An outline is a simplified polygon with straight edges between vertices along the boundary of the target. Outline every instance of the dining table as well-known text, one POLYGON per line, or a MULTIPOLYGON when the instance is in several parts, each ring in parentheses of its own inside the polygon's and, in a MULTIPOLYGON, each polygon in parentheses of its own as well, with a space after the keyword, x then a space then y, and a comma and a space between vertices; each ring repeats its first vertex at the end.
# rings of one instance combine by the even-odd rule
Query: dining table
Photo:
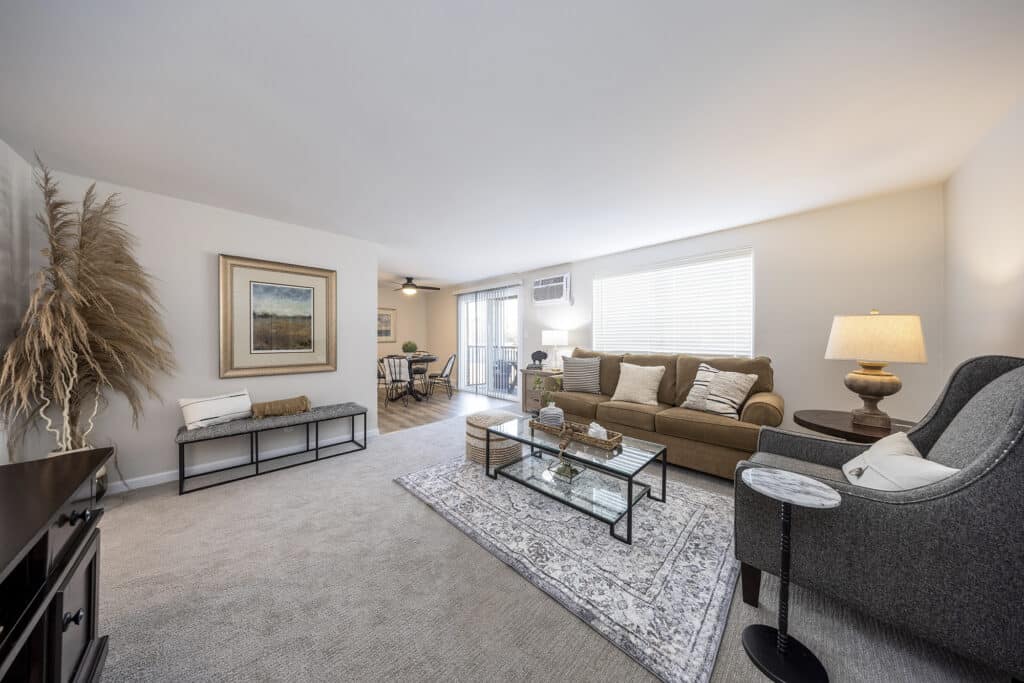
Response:
MULTIPOLYGON (((423 353, 405 354, 395 354, 387 357, 396 358, 405 358, 408 363, 408 373, 409 377, 408 386, 406 393, 414 398, 418 402, 428 398, 427 394, 418 390, 415 385, 415 376, 413 369, 416 364, 423 364, 428 365, 438 360, 437 356, 431 353, 421 352, 423 353)), ((393 401, 401 399, 405 394, 400 394, 391 399, 393 401)))

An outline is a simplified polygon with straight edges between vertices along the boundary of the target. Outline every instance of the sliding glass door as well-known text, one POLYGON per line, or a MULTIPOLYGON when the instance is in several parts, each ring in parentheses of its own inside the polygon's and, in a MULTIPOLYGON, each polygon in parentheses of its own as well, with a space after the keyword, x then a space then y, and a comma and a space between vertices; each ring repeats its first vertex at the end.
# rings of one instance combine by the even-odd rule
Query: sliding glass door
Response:
POLYGON ((518 354, 520 333, 519 314, 519 285, 462 294, 458 295, 458 330, 459 344, 458 383, 461 390, 474 392, 497 398, 515 399, 518 394, 519 363, 518 354))

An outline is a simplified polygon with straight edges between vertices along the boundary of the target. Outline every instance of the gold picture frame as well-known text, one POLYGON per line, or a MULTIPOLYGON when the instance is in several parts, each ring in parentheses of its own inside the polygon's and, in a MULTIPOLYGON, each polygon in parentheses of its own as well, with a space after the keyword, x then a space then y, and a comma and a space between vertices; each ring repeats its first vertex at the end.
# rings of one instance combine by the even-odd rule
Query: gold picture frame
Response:
POLYGON ((230 255, 219 254, 220 313, 220 377, 224 378, 336 371, 337 367, 337 312, 336 271, 319 268, 230 255))

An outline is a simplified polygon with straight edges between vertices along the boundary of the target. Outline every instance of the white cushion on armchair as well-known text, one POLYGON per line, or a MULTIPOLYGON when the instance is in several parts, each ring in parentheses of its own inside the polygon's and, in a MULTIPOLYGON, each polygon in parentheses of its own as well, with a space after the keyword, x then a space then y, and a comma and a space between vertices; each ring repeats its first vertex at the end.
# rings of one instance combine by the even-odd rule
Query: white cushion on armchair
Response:
POLYGON ((920 487, 946 478, 960 471, 923 458, 904 432, 896 432, 878 441, 864 452, 842 465, 843 472, 849 482, 855 485, 877 490, 898 491, 920 487))

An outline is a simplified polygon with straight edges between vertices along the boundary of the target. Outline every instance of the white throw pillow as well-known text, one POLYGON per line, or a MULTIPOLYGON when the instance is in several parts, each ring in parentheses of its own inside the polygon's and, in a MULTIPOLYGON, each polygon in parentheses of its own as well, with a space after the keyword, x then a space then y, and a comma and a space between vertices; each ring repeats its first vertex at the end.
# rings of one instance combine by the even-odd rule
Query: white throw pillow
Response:
POLYGON ((244 389, 238 392, 203 398, 186 398, 177 400, 182 411, 186 427, 190 430, 252 416, 251 401, 248 391, 244 389))
POLYGON ((657 395, 660 383, 666 369, 664 365, 650 366, 641 366, 623 362, 620 366, 620 377, 613 396, 611 400, 650 405, 658 405, 657 395))
POLYGON ((957 469, 948 467, 922 457, 920 453, 904 432, 896 432, 878 441, 863 453, 850 460, 842 466, 843 472, 849 482, 855 485, 878 490, 897 491, 915 488, 939 481, 960 471, 957 469))
POLYGON ((690 391, 681 407, 716 414, 738 420, 740 409, 758 378, 757 374, 750 374, 721 371, 705 363, 701 363, 690 391))

